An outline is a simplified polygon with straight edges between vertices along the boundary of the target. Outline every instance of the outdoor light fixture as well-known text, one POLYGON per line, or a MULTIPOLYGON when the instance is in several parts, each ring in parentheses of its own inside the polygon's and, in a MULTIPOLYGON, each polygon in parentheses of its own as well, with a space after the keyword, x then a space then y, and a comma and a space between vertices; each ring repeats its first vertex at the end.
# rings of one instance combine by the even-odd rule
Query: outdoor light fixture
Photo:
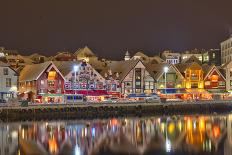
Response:
POLYGON ((168 71, 168 67, 166 66, 164 67, 165 79, 165 94, 167 98, 167 90, 166 92, 167 86, 167 75, 166 75, 168 71))

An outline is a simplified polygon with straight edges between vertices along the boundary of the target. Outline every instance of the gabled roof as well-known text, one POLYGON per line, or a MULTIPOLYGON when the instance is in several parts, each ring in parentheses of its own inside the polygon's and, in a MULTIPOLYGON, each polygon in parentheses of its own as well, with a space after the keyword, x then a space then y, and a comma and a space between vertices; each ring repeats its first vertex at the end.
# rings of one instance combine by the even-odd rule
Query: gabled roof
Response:
POLYGON ((203 67, 202 68, 204 73, 204 81, 211 73, 212 75, 212 71, 215 70, 218 74, 222 76, 222 79, 223 77, 225 81, 226 80, 225 77, 221 71, 214 65, 208 66, 210 65, 205 64, 201 66, 203 67))
POLYGON ((141 52, 137 52, 137 54, 136 52, 134 56, 138 56, 146 58, 148 58, 148 56, 141 52))
POLYGON ((80 62, 78 61, 53 61, 53 62, 55 65, 59 70, 64 77, 66 76, 72 71, 74 66, 80 64, 80 62))
POLYGON ((185 72, 187 68, 189 68, 193 66, 200 66, 198 67, 202 68, 198 63, 194 62, 190 63, 183 63, 175 64, 175 66, 183 76, 185 76, 185 72))
POLYGON ((169 64, 163 63, 159 64, 148 64, 147 63, 146 68, 151 75, 155 80, 159 80, 157 79, 162 75, 164 71, 164 67, 167 66, 169 66, 169 64))
POLYGON ((50 66, 53 64, 51 61, 49 61, 42 63, 38 64, 28 65, 25 66, 20 73, 19 80, 21 82, 26 81, 30 81, 37 80, 42 73, 50 66))
POLYGON ((202 69, 204 73, 204 78, 207 77, 208 73, 214 68, 214 65, 203 64, 202 67, 202 69))
POLYGON ((173 70, 183 78, 184 78, 183 76, 175 66, 171 64, 163 63, 161 64, 147 64, 146 67, 149 72, 154 78, 155 80, 159 80, 159 79, 164 73, 164 67, 172 68, 173 70))
POLYGON ((106 68, 105 69, 101 74, 104 75, 105 72, 106 74, 108 70, 111 70, 113 75, 112 76, 116 79, 121 80, 119 81, 123 81, 124 79, 135 66, 140 62, 143 62, 140 60, 129 60, 125 61, 112 61, 108 63, 106 68), (119 77, 116 77, 116 75, 118 72, 119 77))
POLYGON ((83 55, 87 57, 92 57, 96 56, 92 51, 91 49, 86 46, 83 48, 81 48, 77 50, 74 54, 76 56, 83 55))

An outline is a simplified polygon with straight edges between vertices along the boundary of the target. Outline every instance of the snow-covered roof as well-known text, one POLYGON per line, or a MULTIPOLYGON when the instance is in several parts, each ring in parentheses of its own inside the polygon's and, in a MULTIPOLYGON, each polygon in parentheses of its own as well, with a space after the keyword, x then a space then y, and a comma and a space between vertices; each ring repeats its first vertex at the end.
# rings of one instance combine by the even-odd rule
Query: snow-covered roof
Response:
POLYGON ((86 46, 83 48, 81 48, 77 50, 74 54, 76 56, 83 56, 90 57, 94 57, 95 55, 92 51, 91 49, 86 46))
POLYGON ((38 78, 41 74, 43 72, 53 63, 50 61, 48 61, 43 63, 38 64, 28 65, 25 66, 20 73, 19 80, 21 82, 26 81, 30 81, 37 80, 38 78))

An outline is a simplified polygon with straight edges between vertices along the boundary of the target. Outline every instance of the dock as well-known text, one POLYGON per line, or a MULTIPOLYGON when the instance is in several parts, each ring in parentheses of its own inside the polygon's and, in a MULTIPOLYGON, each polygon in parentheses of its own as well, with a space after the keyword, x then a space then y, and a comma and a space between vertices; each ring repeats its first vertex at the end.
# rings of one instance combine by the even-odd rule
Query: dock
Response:
POLYGON ((19 121, 48 120, 71 119, 83 119, 106 118, 116 117, 141 116, 155 116, 168 115, 191 114, 199 114, 222 113, 228 113, 232 111, 232 101, 199 101, 197 102, 179 102, 157 103, 81 103, 67 104, 43 105, 30 105, 26 107, 14 106, 10 106, 0 107, 0 120, 4 122, 15 121, 19 121))

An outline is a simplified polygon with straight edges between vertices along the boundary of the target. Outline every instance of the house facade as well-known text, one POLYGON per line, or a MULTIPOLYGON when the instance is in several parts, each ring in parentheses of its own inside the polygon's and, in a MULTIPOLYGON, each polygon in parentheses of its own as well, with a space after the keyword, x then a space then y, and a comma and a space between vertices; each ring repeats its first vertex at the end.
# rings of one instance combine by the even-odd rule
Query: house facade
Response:
POLYGON ((174 99, 178 94, 180 96, 185 90, 185 79, 184 77, 174 65, 170 64, 159 64, 161 65, 156 65, 156 72, 155 76, 156 82, 156 89, 158 93, 168 95, 171 97, 171 94, 174 99), (164 67, 167 67, 168 69, 166 73, 164 71, 164 67))
POLYGON ((144 93, 149 94, 154 92, 155 87, 154 83, 154 79, 148 71, 142 61, 137 59, 137 60, 117 61, 111 62, 108 66, 110 69, 115 80, 118 80, 119 84, 117 88, 120 88, 121 94, 127 95, 130 94, 140 94, 144 93))
POLYGON ((57 67, 65 78, 64 89, 64 94, 81 94, 85 96, 90 100, 103 100, 104 98, 107 94, 106 86, 106 82, 104 78, 87 62, 84 60, 80 61, 75 61, 57 62, 53 62, 55 63, 57 67))
POLYGON ((18 85, 18 75, 15 70, 14 70, 10 67, 11 66, 0 61, 0 99, 7 101, 12 98, 16 98, 17 97, 18 85))
POLYGON ((34 101, 46 103, 46 102, 59 103, 63 101, 64 85, 64 78, 63 76, 54 64, 54 63, 49 61, 44 63, 25 66, 21 72, 19 79, 19 92, 21 93, 21 97, 30 101, 34 101))
POLYGON ((204 89, 213 94, 221 94, 226 92, 226 80, 224 76, 219 70, 216 66, 213 65, 211 66, 206 65, 201 68, 203 68, 205 73, 204 80, 204 89))

